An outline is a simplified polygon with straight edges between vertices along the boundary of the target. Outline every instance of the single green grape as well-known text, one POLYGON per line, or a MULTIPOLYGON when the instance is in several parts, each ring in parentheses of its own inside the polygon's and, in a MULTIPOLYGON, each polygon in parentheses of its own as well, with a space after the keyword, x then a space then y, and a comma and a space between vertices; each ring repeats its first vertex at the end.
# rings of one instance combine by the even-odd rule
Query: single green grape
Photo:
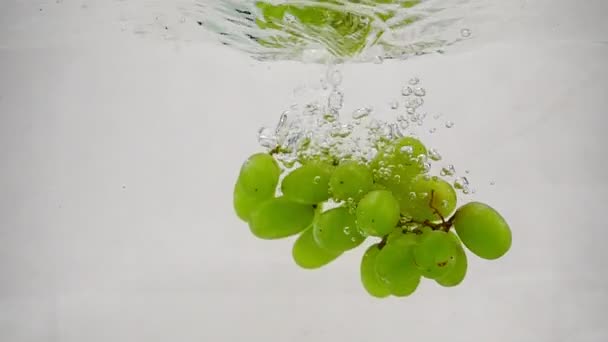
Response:
POLYGON ((251 213, 257 209, 261 203, 270 198, 272 198, 272 195, 264 196, 256 196, 255 194, 251 194, 244 190, 238 181, 235 185, 233 193, 233 207, 238 217, 242 220, 246 222, 250 222, 251 213))
POLYGON ((428 278, 435 279, 443 276, 454 267, 457 251, 453 241, 449 234, 443 231, 436 230, 428 232, 422 234, 418 243, 415 247, 413 253, 415 263, 422 275, 428 278))
POLYGON ((302 166, 289 173, 282 181, 281 189, 284 197, 299 203, 310 204, 316 204, 324 201, 329 198, 329 180, 332 173, 332 166, 318 162, 314 162, 302 166))
POLYGON ((397 140, 389 142, 383 142, 384 145, 378 147, 378 152, 375 158, 371 161, 371 166, 377 181, 389 187, 403 183, 407 184, 410 179, 423 172, 424 169, 421 162, 421 158, 424 158, 427 154, 427 149, 418 139, 411 137, 404 137, 397 140))
POLYGON ((401 212, 405 215, 411 217, 415 220, 420 221, 428 220, 434 222, 440 221, 441 217, 446 218, 453 212, 456 206, 457 199, 457 195, 452 185, 438 177, 418 176, 411 183, 407 196, 400 197, 401 212))
POLYGON ((362 258, 360 266, 360 271, 361 281, 366 291, 371 295, 375 297, 382 298, 389 296, 391 293, 387 286, 379 277, 376 271, 376 263, 377 257, 381 250, 378 244, 374 244, 367 249, 362 258))
POLYGON ((510 227, 501 215, 495 210, 486 204, 478 202, 470 202, 460 207, 455 214, 455 218, 453 223, 457 233, 463 243, 471 252, 480 257, 486 259, 496 259, 502 256, 511 248, 512 238, 510 227))
POLYGON ((348 208, 344 207, 338 207, 324 212, 320 214, 315 218, 313 226, 313 232, 314 238, 318 245, 327 250, 337 252, 342 252, 359 246, 365 239, 357 228, 356 223, 355 215, 351 214, 348 208))
POLYGON ((454 265, 446 274, 434 280, 437 282, 437 283, 445 287, 452 287, 457 285, 461 283, 464 279, 466 275, 468 263, 466 254, 463 247, 461 242, 458 238, 453 232, 448 234, 452 241, 456 250, 454 265))
POLYGON ((303 231, 295 242, 292 249, 292 257, 296 264, 305 269, 314 269, 319 268, 329 263, 334 260, 342 254, 341 252, 334 252, 321 248, 314 239, 312 225, 304 231, 303 231))
POLYGON ((257 198, 266 198, 275 194, 276 189, 281 171, 279 166, 275 159, 270 155, 266 153, 258 153, 249 157, 243 164, 237 181, 240 185, 242 191, 257 198))
POLYGON ((417 287, 420 280, 420 273, 414 264, 413 249, 416 244, 418 239, 416 234, 405 234, 400 238, 396 239, 384 245, 377 257, 376 264, 376 271, 379 277, 387 286, 393 295, 400 296, 406 296, 414 292, 417 287))
POLYGON ((256 210, 252 212, 249 223, 250 229, 255 236, 264 239, 277 239, 294 235, 302 231, 312 223, 314 215, 314 209, 312 205, 305 205, 291 201, 283 197, 276 197, 268 200, 261 204, 256 210))
POLYGON ((399 203, 394 197, 390 191, 384 190, 376 190, 368 193, 360 200, 356 210, 357 228, 368 235, 377 236, 383 236, 389 233, 394 229, 400 218, 400 208, 399 203))
POLYGON ((367 165, 353 161, 348 161, 339 165, 334 171, 330 179, 330 188, 334 197, 339 200, 347 200, 352 198, 353 201, 357 201, 365 195, 370 190, 373 185, 373 177, 371 172, 367 165))
POLYGON ((252 155, 242 166, 240 173, 233 190, 233 207, 238 217, 246 222, 250 221, 251 214, 260 204, 274 196, 280 173, 280 169, 272 156, 262 153, 252 155))

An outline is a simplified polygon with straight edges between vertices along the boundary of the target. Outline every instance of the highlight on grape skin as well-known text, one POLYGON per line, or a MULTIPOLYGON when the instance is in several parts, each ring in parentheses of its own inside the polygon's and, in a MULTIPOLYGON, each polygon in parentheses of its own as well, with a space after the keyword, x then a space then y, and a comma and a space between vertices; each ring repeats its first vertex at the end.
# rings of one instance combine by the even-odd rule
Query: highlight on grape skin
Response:
POLYGON ((430 172, 430 163, 439 159, 435 150, 427 147, 419 138, 403 134, 391 123, 377 124, 370 118, 366 126, 359 122, 369 115, 353 115, 353 122, 343 123, 335 110, 327 112, 311 105, 306 115, 317 115, 318 126, 303 128, 283 114, 276 129, 276 137, 263 142, 266 152, 252 154, 242 166, 234 186, 233 203, 237 216, 248 224, 252 234, 261 239, 271 240, 293 237, 291 256, 295 265, 308 271, 324 267, 342 267, 334 262, 346 253, 355 253, 359 246, 366 245, 359 266, 361 289, 374 298, 409 297, 428 280, 446 288, 462 285, 470 271, 467 252, 487 260, 497 259, 507 254, 512 242, 511 230, 505 219, 492 206, 479 202, 464 203, 458 207, 461 193, 467 194, 467 179, 454 181, 453 166, 445 167, 439 176, 430 172), (367 136, 362 144, 360 135, 355 137, 356 126, 367 136))

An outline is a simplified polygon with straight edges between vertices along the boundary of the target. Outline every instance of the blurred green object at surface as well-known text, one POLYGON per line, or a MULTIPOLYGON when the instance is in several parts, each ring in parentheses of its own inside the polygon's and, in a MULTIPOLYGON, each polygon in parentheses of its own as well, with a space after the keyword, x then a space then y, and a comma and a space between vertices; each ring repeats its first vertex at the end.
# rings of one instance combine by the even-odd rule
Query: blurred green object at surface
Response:
POLYGON ((256 2, 256 7, 260 12, 254 21, 261 30, 272 30, 279 31, 268 36, 255 38, 260 45, 271 48, 302 47, 315 44, 323 46, 334 56, 346 58, 356 56, 366 47, 376 44, 387 29, 409 25, 417 20, 417 16, 404 16, 394 20, 399 10, 411 8, 419 4, 421 0, 352 0, 348 1, 328 0, 318 1, 288 1, 278 4, 262 1, 256 2), (367 10, 362 11, 361 6, 367 10))

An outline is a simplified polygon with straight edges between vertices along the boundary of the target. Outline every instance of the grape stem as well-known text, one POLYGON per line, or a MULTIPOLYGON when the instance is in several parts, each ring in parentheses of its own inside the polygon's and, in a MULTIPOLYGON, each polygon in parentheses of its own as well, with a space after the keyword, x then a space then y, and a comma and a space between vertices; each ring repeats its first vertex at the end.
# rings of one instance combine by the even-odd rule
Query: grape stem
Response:
POLYGON ((441 214, 438 209, 434 206, 433 202, 435 191, 431 190, 430 200, 429 202, 429 206, 437 216, 441 219, 441 223, 434 223, 428 220, 419 221, 412 219, 400 221, 404 225, 411 224, 415 224, 428 227, 434 230, 442 230, 448 233, 452 225, 456 215, 452 215, 447 221, 441 214))

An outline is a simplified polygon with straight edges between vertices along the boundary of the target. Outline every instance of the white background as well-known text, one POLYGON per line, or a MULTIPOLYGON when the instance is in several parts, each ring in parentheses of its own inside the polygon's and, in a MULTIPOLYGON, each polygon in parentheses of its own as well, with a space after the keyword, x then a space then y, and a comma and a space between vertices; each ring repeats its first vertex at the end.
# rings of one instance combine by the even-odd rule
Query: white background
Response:
MULTIPOLYGON (((505 257, 489 262, 471 256, 468 277, 459 287, 446 289, 426 280, 410 298, 379 300, 369 297, 360 286, 358 268, 363 247, 350 252, 322 270, 299 270, 291 260, 291 240, 265 241, 255 239, 233 213, 231 205, 232 186, 242 160, 258 150, 255 135, 260 124, 273 124, 293 100, 293 87, 318 81, 322 67, 295 63, 258 63, 241 53, 206 40, 188 42, 163 39, 162 33, 134 34, 132 25, 122 31, 114 3, 10 1, 0 3, 0 341, 113 341, 459 341, 608 342, 605 314, 608 302, 606 206, 608 202, 606 116, 608 112, 608 7, 604 1, 520 1, 507 12, 472 24, 473 37, 447 53, 380 65, 350 65, 343 68, 345 100, 348 106, 375 104, 379 109, 395 97, 410 76, 419 76, 427 90, 427 108, 455 122, 454 129, 444 129, 441 120, 427 124, 439 130, 425 139, 460 170, 471 169, 470 179, 478 189, 477 198, 494 206, 507 218, 513 230, 513 247, 505 257)), ((196 24, 190 20, 183 24, 195 33, 196 24)), ((143 6, 140 16, 153 12, 143 6)))

